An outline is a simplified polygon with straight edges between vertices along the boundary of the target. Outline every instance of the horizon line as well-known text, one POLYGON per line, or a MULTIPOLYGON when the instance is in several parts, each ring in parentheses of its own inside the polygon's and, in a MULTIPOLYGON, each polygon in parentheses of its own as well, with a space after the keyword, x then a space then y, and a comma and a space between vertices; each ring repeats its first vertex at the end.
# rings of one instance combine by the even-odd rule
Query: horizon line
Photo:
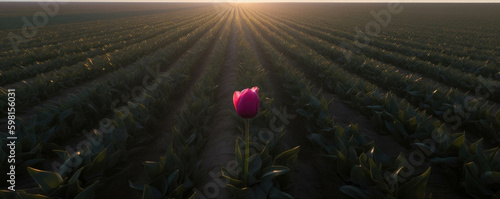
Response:
POLYGON ((15 3, 24 3, 47 2, 77 3, 137 3, 500 3, 500 0, 485 0, 481 1, 459 0, 377 0, 373 1, 365 0, 322 0, 309 1, 299 0, 294 1, 288 0, 247 0, 243 1, 233 0, 190 0, 186 1, 172 0, 150 0, 146 1, 134 0, 72 0, 74 1, 66 0, 62 1, 32 0, 22 1, 24 0, 0 0, 0 3, 6 3, 10 2, 15 3))

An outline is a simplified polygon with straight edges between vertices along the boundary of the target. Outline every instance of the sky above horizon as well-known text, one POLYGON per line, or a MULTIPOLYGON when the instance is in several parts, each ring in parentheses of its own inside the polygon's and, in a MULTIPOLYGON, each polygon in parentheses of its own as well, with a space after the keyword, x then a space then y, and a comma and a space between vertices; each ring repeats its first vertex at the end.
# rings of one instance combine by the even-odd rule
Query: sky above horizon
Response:
MULTIPOLYGON (((416 2, 429 3, 500 3, 500 0, 481 0, 477 1, 465 0, 315 0, 311 1, 303 0, 189 0, 185 1, 173 0, 148 0, 144 1, 136 0, 55 0, 57 2, 229 2, 227 3, 236 2, 354 2, 352 3, 359 2, 367 3, 372 2, 372 3, 381 2, 391 2, 412 3, 416 2)), ((51 1, 43 0, 0 0, 0 2, 54 2, 54 0, 51 1)))

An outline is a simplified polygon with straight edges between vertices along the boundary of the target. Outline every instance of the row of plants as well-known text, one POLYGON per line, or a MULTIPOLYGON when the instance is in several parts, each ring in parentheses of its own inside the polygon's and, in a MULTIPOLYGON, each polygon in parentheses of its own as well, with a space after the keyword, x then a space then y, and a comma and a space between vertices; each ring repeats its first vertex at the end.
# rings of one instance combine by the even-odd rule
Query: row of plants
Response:
MULTIPOLYGON (((131 36, 130 33, 144 29, 158 27, 162 25, 169 25, 176 21, 179 21, 184 13, 178 11, 176 12, 166 12, 160 15, 138 16, 126 18, 122 18, 118 20, 109 19, 102 22, 80 24, 76 27, 69 24, 64 25, 64 27, 53 26, 49 29, 45 29, 39 34, 44 34, 44 40, 51 41, 52 44, 48 44, 40 46, 34 45, 28 45, 29 48, 24 49, 17 52, 11 51, 6 51, 1 53, 6 57, 14 58, 14 56, 20 57, 24 57, 23 65, 27 65, 35 61, 43 61, 44 58, 58 55, 83 51, 82 49, 98 48, 119 38, 125 39, 131 36), (38 52, 38 55, 35 55, 31 52, 38 52), (37 56, 37 60, 30 56, 37 56), (165 18, 171 19, 165 22, 165 18), (52 33, 47 35, 46 31, 52 33), (143 24, 147 21, 147 25, 143 24), (53 42, 60 40, 60 42, 53 42)), ((210 11, 208 8, 199 8, 189 11, 198 14, 210 11)), ((31 40, 30 44, 35 42, 31 40)), ((2 64, 8 66, 10 65, 2 64)))
MULTIPOLYGON (((448 51, 450 55, 454 55, 462 53, 461 57, 480 56, 486 58, 482 60, 491 60, 492 56, 491 44, 493 40, 493 33, 490 28, 485 28, 490 21, 484 19, 479 21, 486 23, 481 24, 476 21, 469 21, 470 18, 464 19, 458 19, 455 15, 447 19, 437 22, 434 20, 423 20, 420 24, 412 23, 392 23, 383 30, 383 36, 394 41, 396 43, 409 43, 412 45, 432 46, 434 48, 442 49, 435 51, 440 52, 444 50, 448 51), (445 20, 459 20, 461 24, 452 25, 445 20), (465 29, 470 28, 469 31, 465 29), (469 24, 466 26, 463 24, 469 24)), ((400 19, 403 21, 410 21, 415 20, 411 16, 400 19)), ((362 26, 375 18, 370 17, 369 20, 365 18, 361 25, 362 26)))
POLYGON ((457 181, 451 182, 458 186, 464 187, 467 194, 477 198, 491 197, 500 194, 495 188, 499 179, 497 174, 499 170, 497 155, 499 151, 498 147, 490 149, 476 148, 477 144, 472 144, 466 147, 464 133, 452 133, 445 125, 437 121, 432 121, 426 114, 414 109, 404 100, 398 101, 392 93, 381 95, 377 87, 350 74, 301 43, 292 43, 272 32, 257 20, 251 16, 249 18, 260 27, 260 31, 265 32, 268 41, 279 47, 287 55, 296 59, 318 78, 322 88, 337 95, 346 100, 354 107, 375 121, 376 125, 388 131, 402 146, 411 145, 414 149, 429 152, 427 159, 431 157, 439 157, 440 159, 430 159, 435 164, 441 163, 446 164, 446 160, 454 160, 458 166, 453 168, 453 174, 457 181), (465 149, 470 148, 475 149, 468 151, 470 155, 466 158, 456 150, 456 146, 461 146, 465 149), (469 165, 490 165, 479 168, 475 166, 466 166, 469 165), (485 159, 481 157, 486 154, 485 159))
MULTIPOLYGON (((128 165, 120 161, 127 157, 127 154, 144 147, 146 142, 150 141, 153 137, 148 132, 152 131, 158 118, 163 116, 164 110, 170 99, 181 85, 188 80, 188 77, 197 66, 197 60, 201 59, 201 52, 207 50, 215 34, 207 34, 196 46, 179 60, 179 64, 165 73, 159 74, 159 79, 154 81, 158 84, 155 88, 145 91, 146 98, 129 100, 126 105, 114 110, 115 113, 111 120, 110 126, 105 129, 96 129, 92 131, 99 140, 89 140, 93 143, 87 148, 69 155, 66 150, 59 153, 64 155, 65 163, 60 166, 59 172, 43 171, 28 167, 28 171, 40 187, 45 196, 67 198, 93 198, 93 193, 97 186, 108 186, 129 171, 121 165, 128 165), (80 160, 75 163, 75 158, 80 160)), ((1 191, 6 196, 17 195, 44 198, 44 196, 36 195, 32 195, 26 191, 11 192, 1 191)), ((220 20, 214 28, 220 28, 223 20, 220 20)), ((223 18, 227 19, 227 12, 223 18)))
MULTIPOLYGON (((479 61, 468 58, 468 56, 457 56, 457 54, 445 54, 440 51, 434 51, 427 48, 420 49, 405 45, 395 41, 388 41, 384 38, 375 37, 371 37, 369 42, 370 46, 360 48, 355 46, 351 41, 345 46, 351 46, 355 49, 358 49, 365 54, 374 55, 375 58, 391 62, 394 58, 402 59, 406 56, 408 60, 414 60, 419 59, 421 64, 432 64, 436 67, 450 67, 467 73, 471 73, 477 75, 481 75, 484 77, 489 77, 499 72, 500 70, 493 65, 494 58, 479 61)), ((310 23, 307 25, 303 25, 299 22, 280 17, 282 18, 272 17, 296 29, 329 42, 334 43, 338 46, 346 44, 345 39, 354 40, 355 36, 346 32, 331 34, 333 33, 311 27, 310 23)), ((269 17, 271 16, 262 14, 269 17)), ((493 56, 490 52, 490 56, 493 56)))
POLYGON ((466 32, 460 32, 463 27, 447 27, 442 24, 437 27, 437 31, 433 30, 430 28, 421 29, 421 27, 404 24, 398 24, 397 26, 387 29, 383 35, 396 44, 401 43, 414 48, 418 48, 431 53, 444 54, 453 57, 460 57, 466 60, 486 61, 495 59, 494 52, 491 48, 492 37, 490 32, 484 32, 477 30, 465 33, 466 32))
POLYGON ((221 68, 226 58, 226 53, 216 53, 218 52, 227 52, 228 42, 227 37, 229 36, 231 28, 231 23, 234 18, 234 10, 232 10, 224 25, 220 29, 219 35, 216 31, 211 32, 212 37, 215 41, 215 46, 211 51, 207 58, 207 69, 194 85, 189 94, 182 105, 171 131, 165 131, 165 133, 171 133, 169 143, 164 143, 166 148, 168 148, 167 155, 160 157, 160 161, 148 161, 144 163, 144 169, 143 173, 144 177, 142 182, 134 182, 129 185, 133 188, 142 191, 142 198, 146 199, 173 198, 197 198, 195 188, 207 174, 202 172, 200 166, 202 163, 198 155, 203 148, 207 140, 207 127, 215 110, 217 84, 222 73, 221 68))
POLYGON ((128 37, 126 38, 116 35, 114 36, 108 35, 108 38, 115 38, 115 42, 108 42, 100 43, 103 41, 96 41, 105 46, 101 48, 93 48, 87 51, 83 50, 76 53, 58 53, 56 58, 30 65, 25 65, 17 67, 12 67, 8 70, 2 71, 0 75, 2 78, 0 81, 0 85, 4 85, 13 83, 30 78, 38 74, 40 74, 68 66, 70 67, 73 65, 86 60, 92 60, 94 57, 103 55, 111 52, 118 51, 129 46, 148 40, 162 34, 167 34, 185 25, 212 15, 212 13, 206 13, 208 14, 197 15, 191 18, 185 18, 182 20, 175 22, 170 22, 170 25, 166 24, 160 25, 162 27, 153 27, 142 30, 130 30, 134 34, 127 33, 128 37))
POLYGON ((276 69, 282 74, 282 78, 286 81, 285 85, 288 94, 292 95, 296 101, 294 106, 297 112, 303 120, 309 135, 308 138, 329 157, 334 159, 335 163, 331 165, 333 170, 328 176, 340 180, 345 183, 339 189, 347 195, 354 198, 423 198, 425 195, 425 189, 429 176, 430 170, 414 178, 403 184, 398 182, 399 173, 407 162, 402 154, 394 163, 372 143, 369 143, 360 136, 356 124, 346 128, 343 128, 336 124, 329 115, 328 104, 323 97, 321 101, 317 98, 322 93, 314 94, 311 90, 311 86, 304 77, 302 73, 296 70, 289 59, 288 59, 269 43, 255 26, 260 26, 252 17, 245 18, 253 34, 276 69), (386 172, 390 172, 390 177, 385 175, 386 172))
MULTIPOLYGON (((255 28, 267 32, 269 41, 281 51, 296 59, 310 71, 315 75, 320 77, 324 80, 331 77, 326 74, 334 73, 338 77, 343 77, 339 79, 332 78, 327 81, 323 81, 324 85, 320 85, 324 88, 337 89, 336 94, 345 99, 355 107, 365 109, 360 111, 366 114, 370 114, 368 118, 373 118, 380 125, 391 133, 402 134, 401 141, 406 140, 416 132, 431 132, 432 129, 425 130, 419 128, 418 124, 428 123, 432 125, 433 121, 429 116, 416 110, 408 103, 403 99, 398 103, 397 97, 391 93, 381 94, 380 89, 374 85, 367 82, 349 73, 336 65, 329 66, 331 62, 311 49, 302 45, 298 48, 300 43, 291 43, 286 41, 275 33, 271 33, 269 29, 262 25, 255 28), (330 72, 320 75, 320 70, 312 70, 318 68, 327 69, 327 65, 330 72), (400 129, 402 128, 407 131, 401 132, 395 131, 395 129, 400 129)), ((255 19, 253 19, 255 23, 261 23, 255 19)))
MULTIPOLYGON (((409 102, 417 107, 441 118, 446 119, 456 115, 461 115, 465 112, 467 112, 463 120, 461 127, 469 132, 475 132, 479 130, 484 137, 493 142, 497 143, 500 141, 496 129, 500 128, 500 110, 496 113, 490 114, 491 107, 487 107, 487 104, 482 104, 477 101, 466 101, 467 94, 451 89, 446 89, 440 86, 424 81, 419 81, 419 78, 403 75, 394 70, 390 70, 382 63, 372 60, 365 56, 361 55, 353 54, 349 62, 344 62, 340 61, 342 67, 346 70, 353 73, 387 90, 394 92, 400 96, 406 98, 409 102)), ((313 49, 317 49, 318 54, 329 58, 335 61, 346 51, 334 48, 324 41, 313 38, 309 38, 309 35, 287 29, 290 26, 280 26, 279 22, 275 21, 271 24, 267 22, 274 21, 269 18, 261 18, 261 21, 269 27, 287 39, 296 43, 301 42, 313 49)))
MULTIPOLYGON (((129 16, 131 17, 124 16, 119 18, 75 23, 70 23, 51 25, 39 30, 34 38, 24 38, 28 41, 25 43, 20 43, 18 47, 20 53, 26 50, 36 48, 44 48, 53 49, 53 47, 62 44, 75 42, 75 44, 80 45, 90 40, 87 40, 107 34, 111 31, 134 29, 138 27, 142 27, 150 21, 157 21, 163 19, 164 21, 166 16, 170 17, 173 15, 179 14, 185 11, 185 9, 175 9, 175 8, 165 12, 156 14, 137 16, 129 16), (82 33, 86 33, 86 38, 81 38, 82 33)), ((17 53, 13 49, 11 44, 8 38, 0 41, 0 54, 4 54, 8 55, 17 53)), ((0 30, 2 35, 6 35, 10 32, 21 34, 21 29, 11 29, 9 30, 0 30)), ((193 6, 193 11, 196 10, 193 6)))
MULTIPOLYGON (((17 92, 16 97, 19 103, 16 107, 28 107, 55 95, 62 89, 74 86, 82 83, 87 80, 93 79, 100 75, 107 74, 115 70, 122 68, 144 56, 155 51, 160 48, 173 42, 186 35, 192 35, 194 30, 198 28, 203 24, 211 20, 213 21, 214 16, 208 16, 204 18, 185 25, 176 29, 170 31, 166 34, 158 35, 153 38, 124 48, 115 52, 97 56, 92 59, 88 59, 73 66, 67 66, 51 72, 37 75, 37 77, 16 87, 17 92)), ((6 115, 5 110, 2 110, 2 116, 6 115)), ((4 104, 0 104, 0 107, 4 107, 4 104)))
MULTIPOLYGON (((154 15, 149 17, 148 21, 148 25, 144 25, 145 18, 142 20, 138 20, 134 18, 124 21, 120 24, 117 24, 117 21, 109 21, 106 27, 94 27, 91 25, 97 25, 92 23, 80 25, 83 27, 87 26, 95 28, 90 31, 88 27, 86 30, 81 30, 77 34, 73 33, 78 31, 76 27, 72 27, 73 34, 64 34, 65 40, 59 43, 45 45, 38 47, 34 46, 30 48, 16 52, 12 51, 3 52, 4 56, 2 58, 3 62, 0 67, 3 71, 8 70, 14 67, 26 66, 58 57, 62 55, 73 54, 107 46, 120 41, 126 41, 134 37, 136 31, 145 31, 148 29, 168 25, 173 25, 175 22, 182 21, 182 13, 170 13, 164 17, 168 16, 170 20, 166 22, 164 19, 154 15), (114 27, 110 25, 115 24, 114 27)), ((192 11, 198 15, 210 10, 203 10, 194 10, 192 11)), ((53 29, 47 29, 43 31, 50 31, 53 29)), ((57 39, 52 37, 52 41, 57 39)))
MULTIPOLYGON (((97 82, 84 89, 77 95, 72 95, 55 105, 49 105, 38 108, 36 114, 29 124, 24 125, 19 121, 20 125, 17 129, 18 137, 17 154, 24 160, 26 165, 20 164, 19 168, 23 168, 37 162, 28 161, 37 157, 42 152, 49 152, 57 146, 51 143, 65 143, 71 138, 89 126, 95 126, 99 124, 98 119, 112 112, 115 108, 126 105, 128 100, 145 98, 151 100, 149 96, 144 94, 145 90, 150 88, 154 88, 159 74, 170 68, 174 60, 188 50, 193 44, 197 42, 210 27, 220 20, 219 17, 214 17, 208 22, 200 27, 192 34, 179 38, 177 42, 171 44, 151 55, 143 58, 130 67, 121 69, 110 75, 106 82, 97 82), (132 91, 138 88, 141 90, 132 91)), ((191 51, 202 52, 203 46, 191 51)), ((217 15, 221 17, 228 14, 224 12, 217 15)), ((208 41, 204 41, 203 45, 207 44, 208 41)), ((183 67, 181 64, 174 67, 183 67)), ((0 169, 8 169, 1 166, 0 169)), ((1 158, 5 160, 6 156, 1 158)))
POLYGON ((132 39, 145 33, 150 29, 155 29, 164 26, 170 26, 177 21, 181 21, 182 17, 173 18, 176 15, 168 17, 172 20, 166 21, 160 19, 152 20, 148 23, 150 26, 146 26, 138 24, 126 24, 130 26, 126 28, 119 26, 114 26, 106 29, 110 32, 105 32, 100 35, 88 36, 88 34, 92 34, 94 32, 81 33, 77 35, 74 35, 75 38, 66 37, 68 41, 54 45, 35 47, 18 52, 4 53, 1 59, 0 69, 5 71, 19 67, 23 67, 59 57, 63 55, 70 55, 91 50, 104 49, 115 43, 123 42, 127 42, 132 39))
MULTIPOLYGON (((482 74, 487 73, 482 71, 484 66, 484 71, 495 70, 486 63, 493 61, 495 58, 491 49, 484 51, 474 48, 459 46, 452 46, 448 47, 441 45, 430 44, 409 40, 407 35, 402 33, 394 34, 385 33, 379 37, 370 37, 370 44, 388 50, 405 53, 408 56, 415 56, 423 60, 430 61, 436 64, 451 65, 453 67, 466 68, 470 71, 476 71, 482 74)), ((329 27, 326 32, 323 24, 324 22, 316 18, 303 18, 292 18, 287 15, 279 18, 284 20, 293 19, 295 25, 309 28, 327 35, 334 36, 334 35, 352 40, 354 40, 355 36, 352 31, 345 31, 344 29, 337 27, 329 27)), ((397 30, 406 31, 408 28, 415 32, 415 27, 407 27, 405 28, 397 28, 397 30)), ((265 13, 259 12, 260 13, 267 16, 272 16, 265 13)), ((359 42, 363 41, 361 37, 359 42)))
POLYGON ((479 63, 475 61, 468 61, 463 58, 454 58, 446 59, 446 56, 440 56, 439 53, 419 52, 418 50, 403 46, 399 43, 395 44, 376 37, 370 39, 369 45, 364 45, 360 48, 354 40, 355 36, 345 33, 347 36, 337 36, 329 32, 312 28, 306 25, 302 25, 295 21, 284 18, 271 17, 265 14, 269 18, 279 21, 287 26, 316 38, 309 38, 314 39, 323 40, 329 43, 321 48, 327 48, 330 50, 341 50, 341 48, 348 48, 347 50, 355 51, 351 54, 357 54, 361 53, 371 58, 426 75, 438 81, 469 91, 474 91, 479 86, 490 89, 484 92, 494 94, 500 90, 498 81, 492 81, 488 78, 494 78, 494 75, 500 71, 491 61, 479 63), (484 77, 476 77, 474 74, 482 75, 484 77), (337 46, 332 49, 331 45, 337 46), (353 49, 349 49, 348 46, 353 47, 353 49))
POLYGON ((441 23, 433 23, 431 22, 418 25, 400 24, 398 28, 392 30, 389 34, 410 36, 414 41, 423 41, 429 43, 440 43, 445 40, 441 45, 459 49, 461 48, 476 49, 482 52, 491 51, 490 45, 494 40, 493 36, 494 34, 491 28, 484 28, 492 22, 484 19, 480 21, 485 23, 481 24, 476 21, 470 21, 466 19, 462 19, 460 24, 454 26, 450 25, 444 25, 441 23), (407 28, 416 28, 418 29, 424 27, 425 25, 427 31, 416 31, 412 32, 407 28), (462 24, 467 24, 470 29, 466 29, 462 24), (435 35, 432 32, 437 31, 435 35), (450 33, 453 37, 449 37, 450 33))

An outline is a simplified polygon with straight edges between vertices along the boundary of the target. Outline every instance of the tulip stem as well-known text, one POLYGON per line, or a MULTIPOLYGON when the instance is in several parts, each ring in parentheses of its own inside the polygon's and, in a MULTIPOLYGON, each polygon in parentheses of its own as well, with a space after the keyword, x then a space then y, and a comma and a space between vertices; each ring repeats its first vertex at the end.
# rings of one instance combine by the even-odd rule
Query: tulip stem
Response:
POLYGON ((249 160, 249 119, 246 119, 245 122, 245 137, 246 141, 245 148, 244 168, 244 174, 243 178, 245 186, 248 186, 248 180, 249 160))

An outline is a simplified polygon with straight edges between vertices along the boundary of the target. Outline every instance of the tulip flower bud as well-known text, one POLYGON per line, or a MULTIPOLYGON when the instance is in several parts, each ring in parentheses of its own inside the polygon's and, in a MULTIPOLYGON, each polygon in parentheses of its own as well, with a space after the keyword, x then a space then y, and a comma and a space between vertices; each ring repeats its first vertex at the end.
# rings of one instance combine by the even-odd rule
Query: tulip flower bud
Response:
POLYGON ((260 107, 260 100, 258 94, 258 87, 254 87, 250 89, 248 88, 247 88, 241 91, 235 91, 233 95, 233 102, 236 110, 239 116, 246 119, 255 117, 257 115, 259 107, 260 107))

